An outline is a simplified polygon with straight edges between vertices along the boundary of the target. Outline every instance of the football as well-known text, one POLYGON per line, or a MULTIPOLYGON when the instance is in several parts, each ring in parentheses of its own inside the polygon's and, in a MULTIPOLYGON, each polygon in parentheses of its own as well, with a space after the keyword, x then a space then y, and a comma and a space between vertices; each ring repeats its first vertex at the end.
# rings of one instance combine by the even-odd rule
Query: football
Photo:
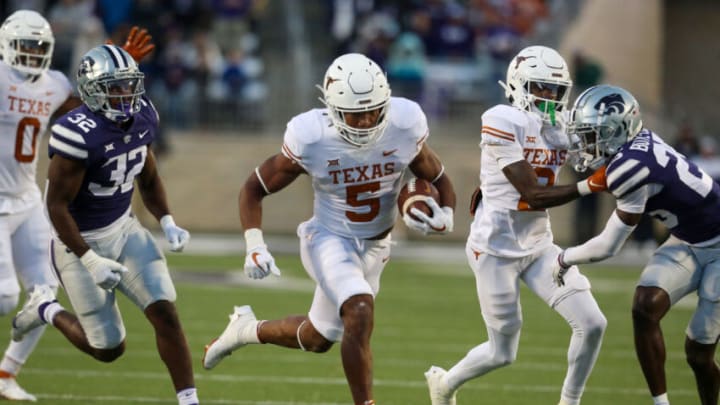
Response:
POLYGON ((409 215, 414 219, 418 219, 409 212, 412 207, 420 210, 429 216, 432 216, 432 212, 430 208, 423 200, 425 197, 429 196, 433 198, 436 202, 440 203, 440 197, 439 192, 435 186, 430 182, 426 180, 417 178, 413 178, 402 187, 398 196, 397 204, 401 215, 409 215))

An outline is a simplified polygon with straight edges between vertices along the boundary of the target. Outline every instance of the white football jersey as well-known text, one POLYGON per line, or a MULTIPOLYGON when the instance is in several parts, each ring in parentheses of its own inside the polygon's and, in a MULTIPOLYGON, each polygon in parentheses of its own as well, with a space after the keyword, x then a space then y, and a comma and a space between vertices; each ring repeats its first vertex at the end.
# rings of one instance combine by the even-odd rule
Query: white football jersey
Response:
POLYGON ((538 115, 507 105, 498 105, 486 111, 482 117, 481 145, 482 151, 480 177, 483 199, 482 203, 475 215, 468 241, 469 245, 481 251, 504 257, 521 257, 540 251, 553 243, 548 212, 543 209, 535 210, 522 200, 520 194, 502 172, 503 167, 524 159, 534 168, 541 185, 552 186, 558 177, 561 166, 566 160, 568 144, 563 125, 551 126, 543 123, 538 115))
POLYGON ((40 192, 36 182, 37 163, 39 139, 46 132, 51 115, 65 102, 72 92, 71 84, 62 72, 51 70, 45 72, 34 82, 27 81, 8 65, 0 60, 0 214, 14 213, 25 209, 40 200, 40 192))
POLYGON ((332 232, 345 237, 365 239, 375 236, 394 225, 397 217, 396 200, 401 187, 403 173, 421 149, 429 133, 426 117, 417 103, 406 99, 393 97, 390 102, 388 116, 389 123, 383 135, 372 144, 361 147, 356 147, 343 140, 332 125, 327 109, 314 109, 296 116, 288 123, 281 153, 303 167, 312 178, 314 193, 314 215, 320 224, 332 232))

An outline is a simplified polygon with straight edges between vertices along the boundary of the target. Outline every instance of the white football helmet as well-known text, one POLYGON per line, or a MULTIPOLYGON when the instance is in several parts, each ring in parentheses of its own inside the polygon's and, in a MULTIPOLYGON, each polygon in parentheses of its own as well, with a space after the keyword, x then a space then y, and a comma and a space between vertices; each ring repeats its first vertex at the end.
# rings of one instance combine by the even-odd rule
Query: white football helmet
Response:
POLYGON ((582 172, 590 168, 594 170, 606 163, 611 157, 615 155, 624 144, 632 140, 642 129, 643 124, 637 100, 627 91, 619 87, 608 85, 598 85, 590 88, 583 92, 577 99, 570 113, 570 122, 567 130, 570 141, 570 146, 568 150, 569 160, 576 171, 582 172))
POLYGON ((557 115, 567 104, 572 83, 566 62, 558 52, 553 49, 543 46, 531 46, 525 48, 518 53, 509 64, 507 72, 507 83, 498 82, 504 89, 509 102, 520 109, 536 113, 545 121, 555 125, 557 115), (551 97, 546 98, 540 95, 543 91, 551 97))
POLYGON ((46 19, 36 12, 31 10, 19 10, 10 15, 0 27, 0 49, 4 61, 19 72, 31 76, 38 76, 47 70, 50 66, 54 45, 54 37, 50 26, 46 19))
POLYGON ((144 74, 140 71, 136 62, 126 51, 116 45, 100 45, 90 50, 82 57, 77 74, 78 91, 83 102, 93 111, 100 111, 109 119, 119 122, 126 121, 141 108, 140 99, 144 92, 144 74))
POLYGON ((349 53, 336 58, 326 71, 322 86, 317 86, 322 92, 321 100, 329 110, 332 122, 342 138, 353 145, 360 146, 367 145, 378 139, 383 133, 388 123, 388 113, 391 91, 386 76, 377 64, 364 55, 356 53, 349 53), (380 109, 380 113, 375 125, 370 128, 356 128, 346 124, 345 113, 353 113, 370 111, 380 109))

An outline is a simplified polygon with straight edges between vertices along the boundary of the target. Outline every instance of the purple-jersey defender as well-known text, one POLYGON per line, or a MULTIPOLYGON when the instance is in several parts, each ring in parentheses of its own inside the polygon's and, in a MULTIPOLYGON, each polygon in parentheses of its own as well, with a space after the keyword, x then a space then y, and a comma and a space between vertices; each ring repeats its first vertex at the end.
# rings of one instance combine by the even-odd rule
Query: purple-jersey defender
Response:
POLYGON ((572 265, 602 260, 617 253, 646 213, 659 220, 671 231, 668 239, 657 248, 646 264, 635 289, 632 306, 635 351, 654 403, 658 405, 669 405, 664 360, 667 356, 660 323, 672 306, 688 295, 697 295, 697 304, 686 329, 685 356, 694 373, 700 405, 717 405, 720 392, 720 368, 714 359, 720 332, 720 185, 702 170, 648 129, 643 129, 638 101, 628 92, 616 86, 600 85, 589 88, 579 96, 571 112, 569 135, 572 146, 570 151, 577 170, 607 164, 606 175, 608 189, 616 198, 617 206, 600 234, 580 245, 568 248, 559 255, 553 274, 555 283, 562 284, 566 273, 572 265))
POLYGON ((70 212, 81 231, 96 229, 109 225, 122 216, 130 207, 135 177, 142 171, 147 153, 148 146, 155 139, 158 126, 158 113, 148 99, 144 97, 140 100, 141 110, 134 115, 129 127, 125 130, 103 115, 94 113, 85 105, 80 106, 60 118, 52 127, 52 132, 49 144, 49 157, 57 154, 67 158, 81 160, 86 168, 86 174, 81 187, 75 199, 69 206, 70 212))
POLYGON ((671 234, 682 240, 692 244, 708 241, 720 235, 720 186, 711 177, 649 130, 644 129, 632 141, 622 146, 607 167, 608 188, 621 204, 623 197, 645 185, 649 185, 649 193, 644 212, 661 221, 669 230, 671 234))

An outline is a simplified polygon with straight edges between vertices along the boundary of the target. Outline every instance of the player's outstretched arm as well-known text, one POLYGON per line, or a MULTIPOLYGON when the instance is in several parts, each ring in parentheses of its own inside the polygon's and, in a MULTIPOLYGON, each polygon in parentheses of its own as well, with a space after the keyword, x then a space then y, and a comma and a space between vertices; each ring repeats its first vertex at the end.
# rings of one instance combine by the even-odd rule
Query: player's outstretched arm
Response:
POLYGON ((521 195, 522 200, 528 203, 531 208, 538 209, 550 208, 561 205, 574 200, 582 196, 595 192, 605 191, 607 187, 605 183, 605 167, 600 168, 586 180, 582 180, 576 184, 547 186, 539 184, 538 177, 532 166, 526 160, 521 160, 516 162, 509 164, 502 169, 505 176, 521 195))
MULTIPOLYGON (((130 31, 126 40, 122 47, 126 51, 139 63, 143 59, 155 49, 155 45, 152 41, 152 37, 145 28, 141 28, 137 26, 133 26, 130 31)), ((108 39, 105 44, 113 44, 112 40, 108 39)))

